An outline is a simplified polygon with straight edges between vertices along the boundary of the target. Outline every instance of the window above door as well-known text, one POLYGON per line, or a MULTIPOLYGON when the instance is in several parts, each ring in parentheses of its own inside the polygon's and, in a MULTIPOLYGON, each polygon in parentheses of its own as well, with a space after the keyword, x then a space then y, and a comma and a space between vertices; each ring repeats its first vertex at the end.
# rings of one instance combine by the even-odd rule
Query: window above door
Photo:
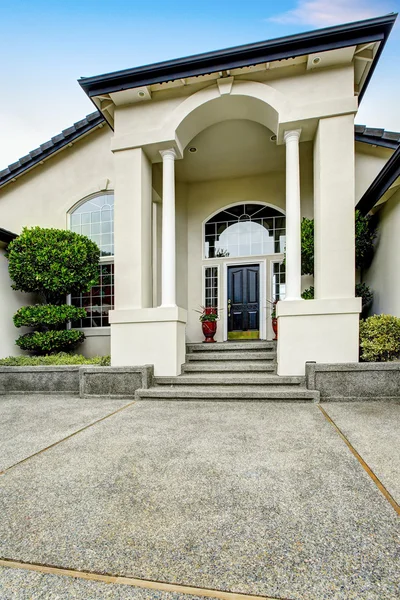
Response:
POLYGON ((286 240, 286 223, 285 214, 274 208, 260 203, 244 203, 229 206, 210 218, 204 225, 204 258, 242 257, 247 256, 271 255, 284 252, 286 240))

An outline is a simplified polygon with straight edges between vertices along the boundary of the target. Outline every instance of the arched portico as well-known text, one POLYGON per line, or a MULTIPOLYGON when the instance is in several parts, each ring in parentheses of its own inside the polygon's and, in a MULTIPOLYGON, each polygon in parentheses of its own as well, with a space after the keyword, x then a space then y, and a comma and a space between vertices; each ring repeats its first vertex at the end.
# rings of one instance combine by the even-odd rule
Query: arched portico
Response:
MULTIPOLYGON (((177 187, 177 160, 183 165, 189 155, 189 146, 214 127, 235 122, 251 123, 265 129, 264 143, 281 154, 279 193, 281 198, 279 206, 286 211, 286 241, 280 257, 281 263, 285 250, 286 300, 277 304, 280 332, 278 346, 278 373, 283 374, 302 374, 305 360, 311 360, 325 343, 325 337, 334 340, 329 356, 350 358, 354 355, 356 322, 359 303, 355 303, 351 283, 354 278, 350 257, 353 246, 351 191, 354 175, 351 166, 354 149, 349 137, 352 130, 352 116, 331 117, 323 119, 314 151, 314 166, 318 165, 314 188, 316 244, 316 300, 306 302, 301 299, 301 262, 300 145, 303 121, 294 121, 289 131, 281 131, 288 115, 296 112, 292 102, 282 93, 266 83, 233 79, 228 77, 173 103, 144 130, 138 130, 129 135, 119 131, 114 146, 116 165, 116 308, 111 316, 112 332, 112 360, 115 365, 150 363, 155 365, 156 374, 171 375, 179 374, 185 353, 185 332, 191 342, 200 330, 192 312, 201 305, 206 266, 202 264, 202 223, 207 215, 201 212, 210 196, 191 180, 188 185, 198 190, 183 200, 177 187), (162 223, 162 234, 158 238, 160 248, 150 247, 149 240, 154 240, 154 221, 149 210, 149 199, 152 195, 151 163, 162 162, 160 195, 163 202, 156 207, 158 223, 162 223), (335 333, 343 312, 343 322, 351 322, 352 345, 347 353, 341 350, 342 345, 335 333), (336 250, 337 234, 335 228, 345 222, 346 243, 336 250), (148 257, 160 254, 161 276, 154 275, 154 265, 148 257), (332 249, 347 262, 332 260, 332 249), (161 293, 154 294, 151 287, 158 280, 161 293), (177 285, 185 288, 185 294, 177 294, 177 285), (330 303, 335 298, 335 314, 330 303), (184 232, 180 231, 183 222, 187 224, 184 232), (277 134, 283 144, 276 145, 277 134), (190 271, 190 277, 181 273, 190 271), (188 206, 182 210, 182 202, 188 206)), ((229 203, 224 198, 232 179, 238 176, 232 168, 225 181, 222 196, 215 199, 217 209, 229 203)), ((250 265, 265 263, 265 280, 268 272, 266 253, 259 258, 232 257, 250 265)), ((249 202, 253 185, 246 183, 237 201, 249 202)), ((220 295, 221 309, 227 310, 226 283, 220 295)), ((219 271, 235 265, 223 264, 222 257, 213 257, 220 260, 219 271)), ((261 194, 253 200, 269 202, 269 197, 261 194)), ((269 296, 266 289, 260 304, 265 305, 269 296)), ((310 123, 306 123, 306 139, 310 139, 310 123)), ((265 322, 266 310, 260 319, 265 322)), ((218 160, 225 160, 222 152, 218 160)), ((267 182, 263 190, 270 190, 267 182)))

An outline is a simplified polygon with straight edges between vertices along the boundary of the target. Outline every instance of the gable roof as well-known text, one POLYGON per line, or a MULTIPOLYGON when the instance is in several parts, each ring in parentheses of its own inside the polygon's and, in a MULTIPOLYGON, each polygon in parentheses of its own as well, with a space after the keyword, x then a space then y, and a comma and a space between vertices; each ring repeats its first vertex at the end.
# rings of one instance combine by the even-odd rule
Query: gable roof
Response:
POLYGON ((181 58, 89 77, 82 77, 78 81, 82 88, 91 99, 99 95, 111 93, 136 87, 146 86, 154 84, 248 66, 291 58, 317 52, 322 52, 372 42, 380 42, 379 48, 374 59, 359 96, 361 100, 398 14, 391 13, 385 16, 312 31, 251 44, 243 45, 181 58))
POLYGON ((40 147, 33 150, 0 172, 0 187, 24 173, 77 139, 89 132, 105 121, 102 114, 97 111, 88 115, 84 118, 50 139, 50 140, 40 145, 40 147))
POLYGON ((375 179, 359 201, 356 207, 361 213, 365 215, 372 209, 391 186, 400 176, 400 143, 398 147, 379 173, 375 179))
POLYGON ((398 132, 387 131, 383 129, 375 128, 369 128, 363 125, 355 125, 355 139, 357 142, 361 142, 396 150, 400 143, 400 133, 398 132))

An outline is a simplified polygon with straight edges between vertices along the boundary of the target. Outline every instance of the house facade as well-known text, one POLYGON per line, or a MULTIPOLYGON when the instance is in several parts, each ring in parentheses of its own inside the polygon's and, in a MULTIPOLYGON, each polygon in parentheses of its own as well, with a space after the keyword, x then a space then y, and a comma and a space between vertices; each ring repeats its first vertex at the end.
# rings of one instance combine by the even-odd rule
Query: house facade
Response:
MULTIPOLYGON (((358 334, 361 299, 355 297, 354 210, 360 202, 366 212, 374 208, 377 195, 370 188, 395 153, 399 140, 393 135, 354 127, 354 118, 396 16, 389 16, 80 80, 80 84, 98 110, 0 173, 0 224, 9 232, 19 233, 24 226, 67 227, 96 241, 101 249, 100 283, 90 292, 68 300, 87 309, 87 318, 71 325, 83 329, 87 336, 83 350, 87 355, 111 353, 114 366, 153 364, 156 375, 178 375, 185 358, 185 343, 203 340, 198 312, 202 306, 218 308, 220 317, 216 339, 272 339, 271 310, 275 302, 279 330, 277 354, 278 375, 302 375, 307 361, 334 363, 358 361, 358 334), (301 275, 301 218, 315 219, 315 279, 301 275), (300 295, 307 286, 315 285, 315 300, 303 300, 300 295)), ((378 198, 392 203, 387 222, 400 215, 399 201, 396 197, 396 169, 392 168, 390 185, 378 198)), ((2 273, 3 319, 11 321, 17 298, 2 273)), ((12 326, 8 324, 1 355, 16 354, 13 344, 12 326)), ((383 270, 373 265, 366 277, 380 303, 376 284, 383 270)), ((394 315, 400 299, 400 289, 383 292, 394 315)), ((383 263, 397 237, 393 231, 377 259, 383 263)))

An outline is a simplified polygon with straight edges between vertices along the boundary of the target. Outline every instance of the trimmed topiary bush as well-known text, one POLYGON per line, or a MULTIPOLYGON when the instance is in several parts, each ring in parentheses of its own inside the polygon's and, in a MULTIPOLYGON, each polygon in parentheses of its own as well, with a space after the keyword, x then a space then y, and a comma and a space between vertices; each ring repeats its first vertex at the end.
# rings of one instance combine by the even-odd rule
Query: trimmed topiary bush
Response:
POLYGON ((13 318, 14 324, 17 328, 23 326, 30 327, 51 326, 65 329, 64 325, 70 321, 86 317, 86 313, 85 309, 65 304, 57 306, 58 305, 43 304, 23 307, 19 309, 13 318))
POLYGON ((400 318, 390 315, 383 315, 375 315, 368 318, 360 323, 360 356, 361 360, 371 362, 377 362, 394 360, 400 357, 400 318))
POLYGON ((38 227, 24 228, 22 234, 9 244, 7 254, 9 261, 9 275, 14 282, 13 289, 25 292, 36 293, 57 304, 68 294, 78 293, 87 291, 98 282, 98 266, 100 253, 97 245, 86 237, 67 230, 49 229, 38 227))
POLYGON ((66 329, 66 325, 69 321, 86 317, 86 310, 65 304, 66 295, 89 291, 91 287, 97 283, 99 278, 98 267, 100 254, 97 245, 88 238, 67 230, 49 229, 34 227, 24 229, 21 235, 9 244, 7 254, 9 261, 9 273, 14 282, 12 289, 38 294, 44 304, 22 307, 14 316, 14 324, 18 327, 26 326, 38 330, 21 336, 16 342, 19 347, 34 354, 49 354, 72 349, 84 340, 84 334, 79 331, 66 329))
POLYGON ((66 329, 60 330, 37 331, 28 333, 19 337, 16 341, 16 343, 21 349, 29 351, 33 354, 49 354, 57 352, 72 350, 85 339, 84 333, 78 330, 70 329, 71 330, 66 329))

